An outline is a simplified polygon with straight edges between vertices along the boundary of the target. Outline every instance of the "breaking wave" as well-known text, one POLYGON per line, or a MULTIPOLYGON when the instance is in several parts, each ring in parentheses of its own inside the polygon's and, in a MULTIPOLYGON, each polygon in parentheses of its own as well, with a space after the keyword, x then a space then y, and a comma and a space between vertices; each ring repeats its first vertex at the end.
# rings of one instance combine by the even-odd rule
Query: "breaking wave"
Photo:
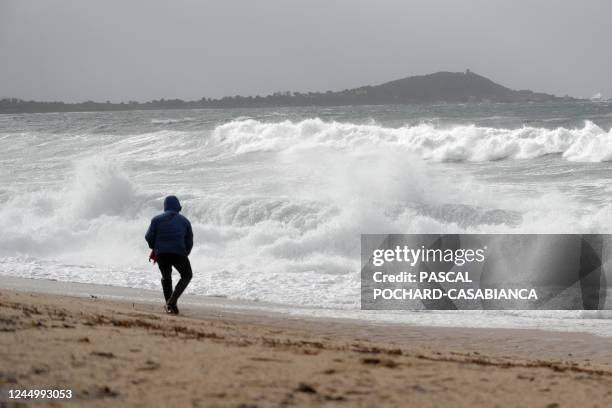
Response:
POLYGON ((603 162, 612 160, 612 130, 607 131, 588 121, 580 128, 561 128, 551 129, 525 126, 517 129, 469 126, 438 127, 428 124, 395 128, 385 127, 374 124, 361 124, 329 122, 316 118, 297 122, 287 121, 271 123, 254 120, 237 120, 219 126, 213 131, 211 143, 238 155, 251 152, 292 150, 312 147, 316 145, 355 151, 365 151, 386 146, 413 153, 424 159, 442 162, 479 162, 509 159, 531 159, 551 154, 558 154, 568 161, 585 162, 603 162))
POLYGON ((6 165, 8 182, 0 188, 0 274, 150 288, 159 287, 158 271, 146 261, 148 251, 143 236, 151 217, 160 211, 163 195, 177 193, 193 226, 196 244, 191 257, 196 277, 188 290, 193 293, 327 307, 359 308, 360 233, 422 233, 605 232, 612 224, 611 209, 607 202, 593 201, 594 191, 607 192, 587 173, 574 182, 571 195, 550 186, 549 180, 534 180, 519 161, 471 166, 460 163, 535 158, 549 154, 558 155, 553 164, 564 168, 575 167, 566 161, 612 161, 612 135, 590 122, 577 129, 549 129, 530 127, 511 129, 465 126, 442 127, 425 124, 397 128, 311 119, 278 122, 241 118, 212 127, 190 131, 160 130, 147 133, 101 134, 30 132, 0 139, 0 157, 6 165), (506 164, 500 180, 475 177, 468 167, 496 168, 506 164), (523 188, 523 184, 535 186, 536 192, 523 188))

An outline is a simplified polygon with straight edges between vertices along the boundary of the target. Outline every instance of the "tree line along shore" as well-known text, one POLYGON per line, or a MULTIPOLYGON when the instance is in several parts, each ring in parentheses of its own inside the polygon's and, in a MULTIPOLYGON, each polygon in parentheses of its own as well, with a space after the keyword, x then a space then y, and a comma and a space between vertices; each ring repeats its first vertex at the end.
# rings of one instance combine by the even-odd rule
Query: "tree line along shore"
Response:
POLYGON ((482 76, 467 70, 463 72, 440 72, 428 75, 408 77, 374 86, 366 86, 338 91, 314 92, 278 92, 265 96, 227 96, 220 98, 202 98, 198 100, 187 101, 180 99, 159 99, 146 102, 131 101, 116 103, 108 101, 102 102, 88 101, 76 103, 69 103, 58 101, 38 101, 9 98, 0 99, 0 113, 88 112, 93 111, 119 111, 169 109, 243 108, 372 105, 447 103, 470 103, 493 102, 500 103, 564 101, 577 99, 568 96, 562 97, 526 90, 513 90, 498 84, 482 76))

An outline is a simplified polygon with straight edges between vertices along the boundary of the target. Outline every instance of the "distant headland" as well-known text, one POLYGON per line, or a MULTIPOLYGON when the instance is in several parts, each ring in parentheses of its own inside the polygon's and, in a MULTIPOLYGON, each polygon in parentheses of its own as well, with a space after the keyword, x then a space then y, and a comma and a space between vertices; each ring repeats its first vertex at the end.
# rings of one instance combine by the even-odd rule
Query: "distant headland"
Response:
POLYGON ((277 92, 267 96, 229 96, 217 99, 205 98, 193 101, 186 101, 179 99, 162 99, 145 102, 132 101, 119 103, 87 101, 80 103, 49 102, 27 101, 15 98, 0 99, 0 113, 78 112, 157 109, 240 108, 366 105, 450 103, 470 103, 493 102, 501 103, 524 102, 542 102, 568 100, 578 100, 569 96, 561 97, 529 90, 511 90, 467 69, 465 72, 439 72, 427 75, 413 76, 373 86, 367 86, 339 91, 315 92, 277 92))

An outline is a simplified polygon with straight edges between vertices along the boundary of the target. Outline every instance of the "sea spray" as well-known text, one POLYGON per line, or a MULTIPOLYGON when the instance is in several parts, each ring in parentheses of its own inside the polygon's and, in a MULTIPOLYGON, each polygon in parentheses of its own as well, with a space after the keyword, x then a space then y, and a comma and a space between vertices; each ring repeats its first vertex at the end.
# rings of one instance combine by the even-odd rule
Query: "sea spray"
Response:
POLYGON ((610 127, 590 121, 574 126, 546 127, 517 124, 499 127, 493 121, 507 121, 499 113, 467 123, 455 123, 450 119, 430 122, 405 118, 399 107, 368 107, 342 113, 339 108, 302 113, 293 110, 253 111, 245 119, 243 111, 161 112, 122 112, 94 114, 38 115, 19 117, 0 130, 0 158, 3 164, 0 189, 0 274, 151 288, 159 286, 159 271, 146 261, 148 253, 143 236, 151 217, 160 211, 165 194, 179 195, 186 215, 192 220, 196 245, 191 256, 195 276, 189 292, 324 307, 357 308, 359 297, 359 238, 361 233, 542 232, 607 232, 612 224, 606 152, 610 127), (189 123, 151 123, 155 118, 194 117, 189 123))
POLYGON ((443 162, 463 161, 478 162, 508 159, 531 159, 550 154, 560 154, 569 161, 597 162, 612 160, 612 133, 601 128, 590 121, 586 121, 583 128, 559 128, 553 129, 524 126, 516 129, 481 127, 475 125, 438 127, 428 124, 390 128, 372 124, 363 125, 350 123, 327 122, 317 118, 297 122, 287 121, 272 123, 250 120, 233 121, 217 127, 213 133, 211 143, 223 146, 236 154, 244 154, 259 151, 278 151, 326 146, 342 150, 357 151, 377 150, 383 145, 415 154, 424 159, 443 162))

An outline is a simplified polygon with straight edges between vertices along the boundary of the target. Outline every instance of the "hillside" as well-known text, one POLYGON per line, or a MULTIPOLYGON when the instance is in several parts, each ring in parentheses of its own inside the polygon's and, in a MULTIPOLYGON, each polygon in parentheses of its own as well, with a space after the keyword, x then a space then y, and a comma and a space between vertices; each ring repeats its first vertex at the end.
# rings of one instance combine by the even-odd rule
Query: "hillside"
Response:
POLYGON ((376 86, 359 88, 352 91, 364 93, 371 99, 388 103, 419 103, 442 102, 458 102, 481 101, 505 102, 544 101, 561 99, 549 94, 537 93, 528 90, 516 91, 498 84, 480 75, 468 71, 464 73, 446 72, 440 72, 428 75, 409 77, 389 82, 376 86))

